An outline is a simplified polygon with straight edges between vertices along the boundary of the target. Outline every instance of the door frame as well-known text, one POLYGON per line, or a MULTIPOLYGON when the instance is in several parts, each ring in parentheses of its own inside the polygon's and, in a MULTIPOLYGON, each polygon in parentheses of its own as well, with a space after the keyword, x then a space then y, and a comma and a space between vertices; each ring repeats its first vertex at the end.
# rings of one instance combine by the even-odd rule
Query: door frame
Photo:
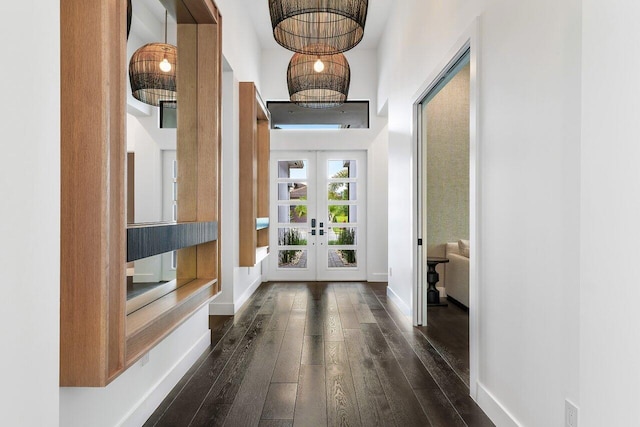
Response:
POLYGON ((470 372, 470 396, 477 400, 480 358, 479 343, 479 317, 481 310, 479 291, 481 285, 479 265, 481 242, 480 228, 481 222, 480 172, 481 166, 481 146, 479 130, 479 104, 480 100, 479 79, 480 49, 480 18, 476 18, 472 24, 463 34, 446 56, 441 60, 413 98, 413 139, 414 177, 413 181, 416 185, 413 210, 414 214, 413 259, 414 263, 413 304, 412 308, 414 325, 427 325, 427 315, 426 296, 423 291, 423 285, 426 269, 426 246, 418 246, 418 238, 426 242, 426 212, 422 211, 423 201, 422 193, 425 188, 426 174, 422 173, 423 154, 419 148, 422 136, 420 105, 430 91, 435 88, 448 70, 470 49, 470 91, 469 188, 469 233, 471 254, 469 269, 469 350, 470 372))
MULTIPOLYGON (((368 231, 367 220, 368 198, 368 163, 369 155, 368 151, 363 149, 345 150, 318 149, 308 150, 281 150, 273 151, 270 159, 272 172, 270 176, 269 190, 273 201, 270 210, 270 227, 269 244, 272 254, 269 260, 268 269, 269 280, 286 281, 315 280, 324 281, 366 281, 368 277, 367 263, 368 259, 368 231), (321 255, 330 250, 329 246, 320 249, 320 240, 318 234, 313 240, 314 251, 309 245, 308 250, 309 257, 312 252, 314 257, 308 258, 306 271, 310 274, 313 269, 312 278, 301 279, 293 274, 288 278, 279 274, 278 263, 278 222, 273 220, 278 207, 277 186, 277 162, 285 158, 315 158, 314 164, 309 166, 309 175, 306 180, 309 184, 314 186, 315 200, 307 200, 307 206, 311 206, 317 214, 331 203, 320 200, 321 195, 320 186, 324 186, 327 180, 326 169, 321 173, 319 167, 327 167, 324 163, 320 165, 320 160, 330 160, 334 157, 346 160, 350 157, 358 162, 357 182, 359 183, 357 192, 358 218, 356 222, 358 230, 357 237, 357 269, 328 269, 319 265, 325 258, 321 255), (325 175, 325 180, 320 179, 325 175)), ((319 222, 321 219, 329 221, 321 215, 315 215, 319 222)), ((311 239, 310 232, 307 239, 311 239)), ((290 272, 295 274, 295 269, 290 272)))

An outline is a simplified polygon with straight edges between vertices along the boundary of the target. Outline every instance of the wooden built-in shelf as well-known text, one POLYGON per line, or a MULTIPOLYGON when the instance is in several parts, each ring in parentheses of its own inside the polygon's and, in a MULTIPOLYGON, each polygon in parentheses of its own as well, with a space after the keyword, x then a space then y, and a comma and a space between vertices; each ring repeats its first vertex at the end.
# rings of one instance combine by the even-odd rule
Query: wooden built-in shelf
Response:
MULTIPOLYGON (((127 314, 126 182, 126 74, 128 59, 126 55, 126 1, 98 0, 61 0, 61 169, 60 386, 104 387, 130 366, 219 292, 220 241, 206 237, 201 244, 178 250, 177 285, 175 290, 127 314)), ((177 142, 178 176, 178 223, 208 223, 204 226, 210 233, 212 225, 219 226, 220 214, 221 80, 222 75, 221 16, 212 0, 160 0, 177 21, 179 60, 176 85, 179 95, 177 142)))
POLYGON ((269 167, 270 145, 270 115, 253 82, 240 82, 239 87, 239 105, 240 111, 239 124, 240 146, 239 160, 240 180, 239 184, 240 200, 239 237, 239 266, 253 267, 258 261, 258 248, 267 248, 268 254, 269 236, 269 167))

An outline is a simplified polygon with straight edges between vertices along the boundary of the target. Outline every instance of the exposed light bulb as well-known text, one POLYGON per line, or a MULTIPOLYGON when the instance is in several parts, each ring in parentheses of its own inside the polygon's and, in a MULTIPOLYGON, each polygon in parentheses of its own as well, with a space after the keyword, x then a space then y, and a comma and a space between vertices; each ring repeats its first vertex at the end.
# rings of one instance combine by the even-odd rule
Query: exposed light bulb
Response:
POLYGON ((317 60, 314 64, 314 70, 318 73, 324 71, 325 67, 324 63, 320 60, 322 59, 317 59, 317 60))
POLYGON ((172 67, 170 62, 165 58, 160 62, 159 66, 160 70, 164 72, 168 72, 171 71, 172 67))

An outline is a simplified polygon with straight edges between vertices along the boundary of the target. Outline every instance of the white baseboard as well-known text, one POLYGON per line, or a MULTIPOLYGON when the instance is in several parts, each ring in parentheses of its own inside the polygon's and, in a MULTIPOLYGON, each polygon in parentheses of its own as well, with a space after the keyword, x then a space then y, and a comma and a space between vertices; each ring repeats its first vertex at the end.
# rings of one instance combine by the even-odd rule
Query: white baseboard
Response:
POLYGON ((235 314, 242 306, 253 294, 262 283, 262 276, 259 276, 245 291, 235 302, 233 307, 234 311, 232 314, 235 314))
POLYGON ((242 306, 253 294, 262 283, 264 279, 260 276, 254 280, 241 296, 237 299, 235 303, 216 303, 215 301, 209 304, 209 315, 222 315, 226 316, 230 315, 234 315, 242 306))
POLYGON ((213 302, 209 304, 209 315, 222 315, 226 316, 230 315, 234 315, 234 303, 217 303, 213 302))
POLYGON ((477 385, 477 402, 480 407, 487 415, 496 426, 505 427, 520 427, 521 425, 516 419, 482 384, 478 382, 477 385))
POLYGON ((399 308, 404 315, 411 317, 412 315, 412 311, 410 307, 404 303, 404 301, 389 287, 387 287, 387 295, 392 302, 399 308))
POLYGON ((383 282, 388 282, 388 274, 386 273, 371 273, 368 277, 368 282, 376 282, 374 283, 383 282))
POLYGON ((211 344, 211 335, 208 329, 198 340, 183 356, 156 384, 122 420, 122 421, 116 425, 123 427, 137 427, 143 425, 158 407, 173 388, 194 364, 202 354, 211 344))

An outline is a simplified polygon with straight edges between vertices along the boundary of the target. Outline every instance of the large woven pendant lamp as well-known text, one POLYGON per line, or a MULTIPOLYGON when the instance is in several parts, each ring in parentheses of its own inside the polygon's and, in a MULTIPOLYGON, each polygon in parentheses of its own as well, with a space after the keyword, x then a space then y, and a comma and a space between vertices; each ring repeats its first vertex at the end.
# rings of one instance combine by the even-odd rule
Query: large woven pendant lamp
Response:
POLYGON ((287 72, 287 83, 291 102, 303 107, 320 109, 333 107, 343 104, 347 99, 350 83, 350 66, 344 55, 340 53, 332 55, 310 54, 295 53, 290 61, 287 72))
POLYGON ((177 47, 166 43, 167 17, 165 13, 165 43, 149 43, 136 50, 130 59, 129 68, 129 76, 133 97, 149 105, 158 106, 160 101, 173 101, 177 100, 176 89, 177 47))
POLYGON ((302 53, 310 53, 309 46, 323 46, 323 51, 313 53, 330 54, 344 52, 351 49, 360 42, 363 37, 368 5, 368 0, 269 0, 269 6, 274 38, 282 46, 292 51, 302 53))

